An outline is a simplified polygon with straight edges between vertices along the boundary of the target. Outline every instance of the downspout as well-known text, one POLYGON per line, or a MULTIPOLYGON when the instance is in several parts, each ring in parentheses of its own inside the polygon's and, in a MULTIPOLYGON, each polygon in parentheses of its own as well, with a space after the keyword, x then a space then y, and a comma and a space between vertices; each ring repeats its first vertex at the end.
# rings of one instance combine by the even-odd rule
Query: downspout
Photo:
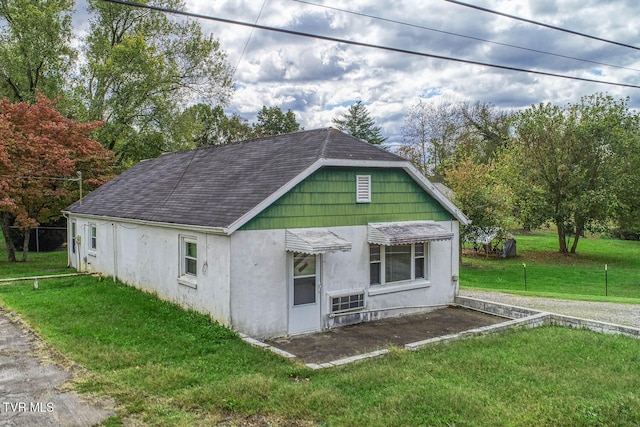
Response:
POLYGON ((113 221, 112 223, 113 243, 113 282, 116 282, 117 272, 117 239, 116 225, 113 221))
POLYGON ((71 229, 69 217, 64 213, 63 212, 63 216, 67 221, 67 258, 68 262, 67 264, 67 268, 70 268, 72 264, 71 255, 74 252, 75 248, 73 248, 70 253, 70 250, 69 243, 74 242, 75 240, 71 234, 71 229), (68 238, 71 236, 71 239, 68 238))

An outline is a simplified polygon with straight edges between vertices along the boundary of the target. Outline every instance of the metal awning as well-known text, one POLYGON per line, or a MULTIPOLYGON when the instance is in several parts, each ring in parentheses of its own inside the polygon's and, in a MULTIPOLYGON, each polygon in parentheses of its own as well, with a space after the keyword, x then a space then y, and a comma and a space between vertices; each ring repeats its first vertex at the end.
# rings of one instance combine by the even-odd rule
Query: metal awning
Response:
POLYGON ((286 230, 285 240, 286 250, 292 252, 298 252, 310 254, 320 254, 329 252, 346 251, 351 251, 352 243, 344 239, 327 229, 321 228, 309 228, 307 229, 290 229, 286 230))
POLYGON ((418 243, 434 241, 450 240, 454 237, 454 233, 445 229, 444 227, 432 221, 410 221, 406 222, 372 223, 368 224, 368 242, 373 244, 386 245, 386 246, 393 245, 418 243))

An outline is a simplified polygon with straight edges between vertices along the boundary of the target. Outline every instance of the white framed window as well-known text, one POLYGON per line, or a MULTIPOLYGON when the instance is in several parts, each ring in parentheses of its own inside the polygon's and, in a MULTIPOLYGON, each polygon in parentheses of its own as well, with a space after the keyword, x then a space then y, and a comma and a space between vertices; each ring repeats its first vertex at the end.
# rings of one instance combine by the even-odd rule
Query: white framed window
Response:
POLYGON ((198 268, 198 253, 197 240, 195 237, 187 236, 180 236, 180 272, 179 283, 185 285, 190 286, 195 288, 197 284, 198 268))
POLYGON ((361 293, 331 297, 331 314, 353 311, 359 310, 364 308, 364 292, 359 292, 361 293))
POLYGON ((356 175, 356 203, 371 203, 371 175, 356 175))
POLYGON ((71 244, 71 250, 74 255, 76 252, 76 243, 77 229, 77 225, 76 221, 72 221, 71 224, 71 234, 70 238, 71 244))
POLYGON ((428 280, 428 268, 429 260, 427 243, 417 243, 413 244, 382 246, 383 245, 370 244, 370 285, 381 285, 419 280, 428 280))
POLYGON ((96 255, 97 245, 97 228, 96 224, 92 223, 89 226, 90 233, 89 234, 89 255, 93 255, 94 256, 96 255))

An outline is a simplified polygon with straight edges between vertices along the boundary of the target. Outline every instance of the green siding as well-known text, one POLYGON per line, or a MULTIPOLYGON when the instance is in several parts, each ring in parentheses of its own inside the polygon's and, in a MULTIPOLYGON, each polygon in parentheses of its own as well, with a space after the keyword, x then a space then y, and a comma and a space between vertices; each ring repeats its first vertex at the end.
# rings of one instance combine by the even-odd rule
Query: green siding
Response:
POLYGON ((240 230, 247 230, 364 225, 371 222, 408 221, 413 220, 453 220, 452 215, 427 193, 402 169, 391 169, 357 168, 349 169, 332 167, 318 170, 287 193, 243 226, 240 230), (371 175, 371 203, 356 203, 356 175, 371 175))

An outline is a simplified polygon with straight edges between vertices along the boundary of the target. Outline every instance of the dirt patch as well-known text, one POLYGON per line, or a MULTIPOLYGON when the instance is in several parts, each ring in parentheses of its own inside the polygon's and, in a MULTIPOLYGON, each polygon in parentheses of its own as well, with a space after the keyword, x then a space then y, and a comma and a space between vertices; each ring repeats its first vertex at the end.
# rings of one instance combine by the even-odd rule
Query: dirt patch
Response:
POLYGON ((402 346, 406 344, 432 338, 461 332, 467 330, 504 322, 504 318, 490 315, 463 308, 448 307, 432 311, 369 322, 337 328, 324 332, 275 339, 264 341, 268 344, 293 354, 305 363, 324 363, 393 346, 402 346))
POLYGON ((113 414, 113 401, 103 399, 94 401, 68 390, 68 385, 73 377, 74 364, 55 351, 30 329, 14 314, 9 313, 0 306, 0 425, 15 426, 91 426, 99 423, 113 414))

